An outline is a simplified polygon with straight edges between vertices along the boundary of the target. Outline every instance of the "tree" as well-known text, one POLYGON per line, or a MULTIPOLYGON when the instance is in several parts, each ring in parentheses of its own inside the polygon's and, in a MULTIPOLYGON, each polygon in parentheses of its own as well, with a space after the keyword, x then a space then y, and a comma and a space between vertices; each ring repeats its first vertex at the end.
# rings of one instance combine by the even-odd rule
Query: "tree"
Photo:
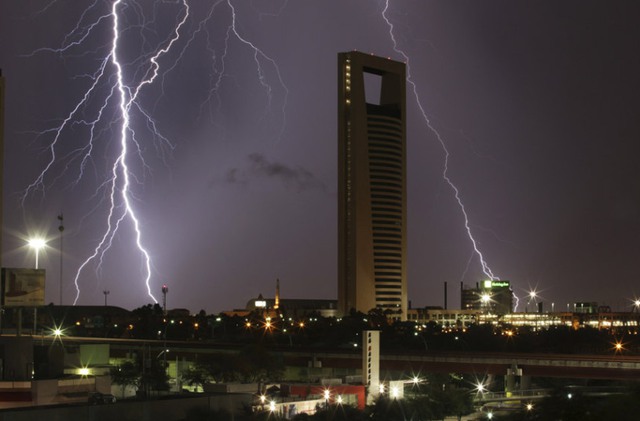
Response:
POLYGON ((140 380, 140 388, 146 392, 152 390, 157 391, 165 391, 169 390, 169 377, 164 366, 160 361, 152 360, 149 368, 145 368, 140 380))
POLYGON ((132 315, 135 319, 133 323, 132 335, 137 338, 157 339, 158 337, 157 331, 164 331, 166 325, 163 321, 164 313, 162 307, 156 303, 154 304, 150 304, 137 308, 132 311, 132 315))
POLYGON ((127 386, 138 386, 141 375, 140 367, 133 362, 127 361, 120 365, 111 368, 111 382, 122 387, 121 397, 124 398, 125 390, 127 386))
POLYGON ((445 411, 446 415, 450 415, 457 416, 458 420, 460 421, 463 415, 468 415, 474 411, 473 402, 470 391, 464 388, 454 388, 448 388, 445 401, 445 411))
POLYGON ((199 388, 204 391, 204 386, 211 380, 211 376, 208 367, 200 363, 196 363, 195 365, 189 367, 186 371, 182 373, 182 381, 191 386, 195 386, 197 392, 199 388))
POLYGON ((215 382, 229 382, 237 380, 238 376, 238 373, 236 369, 238 357, 231 355, 217 355, 214 360, 208 361, 205 363, 201 363, 206 369, 208 373, 215 382))
POLYGON ((385 396, 381 396, 376 400, 375 405, 371 410, 368 418, 373 421, 403 421, 407 419, 411 419, 411 417, 407 416, 409 408, 405 407, 405 401, 403 400, 392 399, 385 396))
POLYGON ((431 393, 417 396, 409 400, 408 401, 409 410, 414 419, 430 420, 437 419, 442 419, 446 416, 445 407, 442 397, 441 392, 434 391, 431 393))
POLYGON ((194 407, 187 412, 185 421, 231 421, 234 419, 233 415, 224 409, 218 410, 211 409, 206 407, 194 407))
POLYGON ((310 416, 306 414, 298 414, 292 419, 295 421, 324 421, 328 420, 335 421, 368 421, 372 419, 362 411, 349 405, 331 405, 330 407, 321 409, 310 416))
POLYGON ((284 365, 280 358, 277 358, 272 354, 263 346, 259 344, 255 344, 246 347, 241 350, 238 356, 236 369, 244 382, 263 382, 271 379, 271 381, 280 379, 284 371, 284 365))

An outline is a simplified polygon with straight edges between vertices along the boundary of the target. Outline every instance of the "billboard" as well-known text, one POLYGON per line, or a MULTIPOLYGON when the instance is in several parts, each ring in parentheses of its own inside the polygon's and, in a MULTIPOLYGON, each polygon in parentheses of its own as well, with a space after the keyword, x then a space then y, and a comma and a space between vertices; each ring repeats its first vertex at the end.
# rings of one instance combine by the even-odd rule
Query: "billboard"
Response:
POLYGON ((500 288, 509 288, 510 286, 510 281, 490 280, 485 280, 483 283, 485 289, 500 288))
POLYGON ((28 307, 37 306, 44 306, 45 302, 45 283, 46 271, 42 269, 10 268, 2 268, 2 305, 5 307, 19 307, 24 306, 28 307))

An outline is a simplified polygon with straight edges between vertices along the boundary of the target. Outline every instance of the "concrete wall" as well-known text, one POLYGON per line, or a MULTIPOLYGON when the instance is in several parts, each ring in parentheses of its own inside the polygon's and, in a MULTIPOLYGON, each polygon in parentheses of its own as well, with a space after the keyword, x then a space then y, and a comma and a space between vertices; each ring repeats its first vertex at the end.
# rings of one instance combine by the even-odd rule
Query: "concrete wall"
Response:
MULTIPOLYGON (((261 386, 258 383, 212 383, 208 384, 205 384, 204 388, 205 392, 212 393, 238 393, 255 394, 260 392, 261 386)), ((265 388, 263 384, 261 388, 265 388)))
POLYGON ((57 399, 58 395, 58 379, 52 379, 50 380, 45 380, 33 381, 31 386, 33 405, 46 405, 51 404, 58 403, 57 399))
POLYGON ((18 381, 31 380, 33 365, 33 341, 31 337, 2 337, 0 340, 0 358, 2 361, 2 380, 13 380, 18 381))
POLYGON ((251 405, 252 395, 235 394, 233 395, 220 395, 189 398, 143 401, 123 402, 107 405, 62 406, 53 408, 34 408, 30 410, 5 410, 0 412, 0 421, 29 421, 36 420, 59 421, 73 421, 77 420, 90 421, 111 421, 116 419, 120 421, 177 421, 185 419, 189 410, 196 408, 225 409, 232 413, 239 414, 243 412, 243 405, 251 405))

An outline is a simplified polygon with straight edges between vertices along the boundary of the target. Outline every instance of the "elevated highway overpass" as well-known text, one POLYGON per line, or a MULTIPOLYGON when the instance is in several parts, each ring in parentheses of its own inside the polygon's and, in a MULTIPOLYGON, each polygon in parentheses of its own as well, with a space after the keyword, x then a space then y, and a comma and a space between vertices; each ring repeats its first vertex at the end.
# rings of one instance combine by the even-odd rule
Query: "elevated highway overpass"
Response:
MULTIPOLYGON (((505 375, 508 369, 516 367, 522 370, 522 375, 535 377, 581 378, 621 380, 640 380, 640 356, 615 354, 607 355, 525 353, 453 352, 418 351, 397 351, 386 352, 382 350, 380 356, 380 372, 429 373, 454 373, 485 375, 505 375)), ((196 361, 198 356, 235 353, 245 345, 189 341, 142 340, 105 338, 64 337, 62 340, 65 346, 71 346, 90 343, 105 343, 110 345, 110 353, 112 357, 124 357, 128 354, 146 349, 152 354, 161 352, 166 348, 170 350, 171 359, 179 358, 189 361, 196 361)), ((270 350, 280 355, 286 366, 295 367, 319 367, 344 371, 359 371, 362 366, 362 357, 359 349, 322 349, 298 347, 274 347, 270 350)), ((43 337, 34 337, 34 343, 39 342, 43 344, 61 341, 61 338, 43 337)))

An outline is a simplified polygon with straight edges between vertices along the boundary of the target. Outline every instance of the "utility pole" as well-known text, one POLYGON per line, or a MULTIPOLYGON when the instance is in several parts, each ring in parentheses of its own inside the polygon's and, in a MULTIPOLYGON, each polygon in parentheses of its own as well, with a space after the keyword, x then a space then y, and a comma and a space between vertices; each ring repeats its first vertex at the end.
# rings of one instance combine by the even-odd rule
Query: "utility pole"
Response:
POLYGON ((60 234, 60 263, 59 268, 60 272, 59 279, 59 305, 62 306, 63 282, 63 235, 64 227, 63 223, 64 219, 62 211, 57 217, 60 222, 58 227, 60 234))
POLYGON ((104 305, 106 308, 107 304, 107 297, 110 293, 110 291, 108 290, 104 290, 103 293, 105 297, 104 301, 104 305))

